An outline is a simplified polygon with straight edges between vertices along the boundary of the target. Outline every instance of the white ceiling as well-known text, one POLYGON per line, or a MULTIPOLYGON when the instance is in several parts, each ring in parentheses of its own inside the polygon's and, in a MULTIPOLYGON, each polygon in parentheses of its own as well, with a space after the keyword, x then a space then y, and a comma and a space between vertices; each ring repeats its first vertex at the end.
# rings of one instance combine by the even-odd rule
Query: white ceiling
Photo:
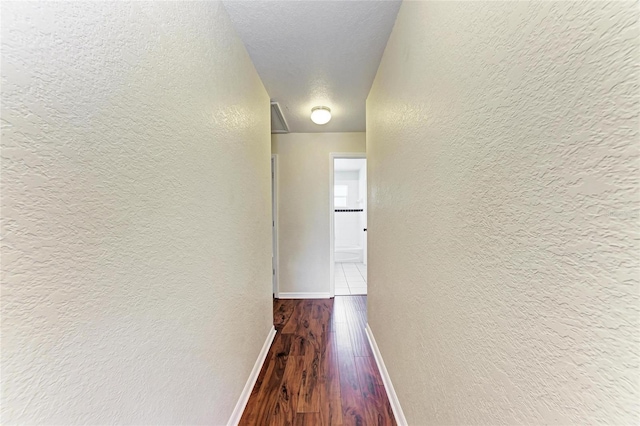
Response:
POLYGON ((334 171, 359 171, 361 168, 366 167, 366 159, 334 159, 334 171))
POLYGON ((224 4, 272 100, 279 102, 291 132, 341 132, 365 130, 365 103, 400 5, 400 0, 336 1, 271 1, 267 0, 251 1, 226 0, 224 4), (324 105, 331 108, 333 116, 328 124, 321 126, 312 123, 309 117, 312 106, 324 105))

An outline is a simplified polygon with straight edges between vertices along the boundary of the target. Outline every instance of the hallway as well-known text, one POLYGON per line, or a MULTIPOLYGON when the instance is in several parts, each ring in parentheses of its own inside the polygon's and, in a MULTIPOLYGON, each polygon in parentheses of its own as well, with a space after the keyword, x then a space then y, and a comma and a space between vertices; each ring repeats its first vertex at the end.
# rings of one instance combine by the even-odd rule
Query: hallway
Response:
POLYGON ((307 299, 289 300, 275 299, 274 304, 274 323, 277 333, 240 422, 243 425, 395 425, 394 417, 364 330, 366 322, 366 296, 338 296, 334 300, 326 299, 311 300, 307 299))
POLYGON ((171 2, 0 2, 0 63, 2 135, 0 139, 0 343, 0 425, 436 425, 640 425, 640 1, 350 1, 216 0, 171 2))

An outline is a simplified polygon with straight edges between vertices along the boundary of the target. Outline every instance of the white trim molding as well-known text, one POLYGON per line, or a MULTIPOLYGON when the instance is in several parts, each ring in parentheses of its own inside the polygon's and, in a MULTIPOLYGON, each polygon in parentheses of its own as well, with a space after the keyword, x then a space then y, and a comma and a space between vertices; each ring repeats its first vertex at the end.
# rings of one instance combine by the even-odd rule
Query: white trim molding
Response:
POLYGON ((234 409, 228 422, 228 426, 237 426, 241 418, 255 384, 273 341, 276 335, 276 330, 274 326, 272 326, 252 370, 238 401, 234 409))
POLYGON ((330 299, 330 293, 318 292, 279 292, 279 299, 330 299))
POLYGON ((373 352, 376 363, 380 372, 387 395, 393 412, 397 423, 400 426, 406 426, 408 425, 392 383, 381 354, 376 342, 369 324, 367 323, 365 330, 371 348, 373 352))

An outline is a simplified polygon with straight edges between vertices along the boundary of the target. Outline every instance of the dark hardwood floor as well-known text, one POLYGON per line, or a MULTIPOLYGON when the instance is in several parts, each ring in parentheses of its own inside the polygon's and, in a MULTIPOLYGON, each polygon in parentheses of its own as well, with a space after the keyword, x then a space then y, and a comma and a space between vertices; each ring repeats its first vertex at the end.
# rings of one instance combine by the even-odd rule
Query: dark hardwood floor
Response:
POLYGON ((396 424, 375 360, 372 355, 364 329, 366 324, 366 296, 337 296, 332 300, 274 300, 274 322, 277 333, 243 414, 240 425, 392 425, 396 424))

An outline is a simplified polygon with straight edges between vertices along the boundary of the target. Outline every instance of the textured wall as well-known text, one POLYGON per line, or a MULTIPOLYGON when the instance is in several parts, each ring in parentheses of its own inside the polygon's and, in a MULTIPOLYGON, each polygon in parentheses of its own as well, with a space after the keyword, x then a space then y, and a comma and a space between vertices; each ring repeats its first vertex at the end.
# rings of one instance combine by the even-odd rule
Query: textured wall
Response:
POLYGON ((365 132, 351 133, 301 133, 277 134, 272 136, 272 152, 278 155, 278 221, 279 263, 279 292, 299 292, 328 293, 330 289, 330 272, 329 255, 330 233, 330 202, 329 198, 330 176, 330 152, 365 152, 365 132))
POLYGON ((369 163, 369 320, 410 424, 636 424, 640 423, 639 328, 639 249, 638 38, 638 4, 587 2, 403 2, 367 103, 367 152, 369 163))
POLYGON ((222 6, 213 2, 2 3, 2 424, 223 424, 228 420, 271 325, 270 276, 269 99, 222 6))

